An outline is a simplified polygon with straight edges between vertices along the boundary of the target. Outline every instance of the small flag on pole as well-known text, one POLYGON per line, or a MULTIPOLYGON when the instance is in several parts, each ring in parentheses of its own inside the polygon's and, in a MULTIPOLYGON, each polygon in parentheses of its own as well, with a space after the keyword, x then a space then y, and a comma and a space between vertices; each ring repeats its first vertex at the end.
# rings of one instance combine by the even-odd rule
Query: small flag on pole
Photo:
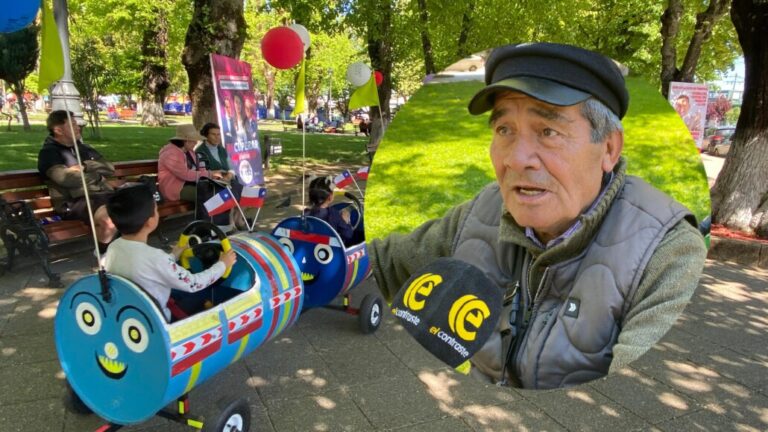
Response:
POLYGON ((223 213, 231 209, 235 206, 236 202, 229 190, 223 189, 205 202, 204 205, 209 216, 212 216, 223 213))
POLYGON ((367 180, 368 178, 369 171, 370 167, 369 166, 366 166, 359 168, 356 174, 357 178, 360 180, 367 180))
POLYGON ((39 71, 38 92, 41 92, 49 87, 53 83, 60 80, 64 74, 64 63, 62 45, 59 37, 58 30, 51 7, 49 5, 49 0, 42 0, 42 9, 41 50, 41 57, 39 71))
POLYGON ((305 110, 305 99, 306 101, 305 92, 305 60, 302 60, 300 67, 299 74, 297 78, 296 83, 295 106, 291 115, 296 116, 304 112, 305 110))
POLYGON ((241 207, 261 208, 263 206, 265 197, 267 192, 266 188, 262 188, 244 187, 242 192, 241 197, 239 202, 241 207))
POLYGON ((356 109, 368 106, 380 106, 377 87, 375 81, 375 77, 373 73, 367 83, 363 85, 354 91, 350 98, 349 104, 348 105, 349 109, 356 109))
POLYGON ((338 175, 334 178, 334 182, 337 188, 341 188, 340 189, 352 184, 353 180, 351 173, 346 169, 344 172, 338 175))

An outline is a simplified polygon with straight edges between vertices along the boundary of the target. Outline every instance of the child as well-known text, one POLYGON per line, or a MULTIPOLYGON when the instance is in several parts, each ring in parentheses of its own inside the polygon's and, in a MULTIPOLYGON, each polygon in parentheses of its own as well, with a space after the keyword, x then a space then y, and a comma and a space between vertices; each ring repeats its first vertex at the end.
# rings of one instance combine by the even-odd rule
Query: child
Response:
POLYGON ((306 213, 310 216, 316 217, 325 220, 340 236, 342 240, 347 246, 353 241, 354 231, 350 223, 350 213, 346 210, 339 211, 330 207, 333 200, 333 193, 330 186, 331 180, 327 177, 319 177, 310 182, 309 189, 309 199, 312 206, 306 213))
POLYGON ((156 229, 159 219, 156 203, 149 188, 144 185, 138 185, 118 190, 107 203, 107 212, 122 236, 110 244, 105 259, 105 267, 108 272, 127 278, 140 286, 158 301, 167 320, 171 320, 171 313, 168 307, 168 302, 172 288, 189 292, 195 292, 203 289, 217 281, 236 261, 236 253, 231 250, 221 254, 219 261, 207 270, 195 274, 191 273, 176 262, 184 248, 174 247, 170 254, 147 244, 148 235, 156 229))

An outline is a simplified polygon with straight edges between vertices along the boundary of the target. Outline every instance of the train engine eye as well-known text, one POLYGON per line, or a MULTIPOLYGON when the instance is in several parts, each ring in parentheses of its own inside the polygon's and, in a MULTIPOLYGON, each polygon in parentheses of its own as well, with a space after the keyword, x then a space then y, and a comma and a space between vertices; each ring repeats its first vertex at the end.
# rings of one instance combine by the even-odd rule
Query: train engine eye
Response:
POLYGON ((317 244, 314 250, 314 255, 316 260, 320 263, 324 265, 330 263, 333 258, 333 252, 330 246, 325 244, 317 244))
POLYGON ((136 353, 142 353, 147 347, 149 343, 149 335, 144 325, 139 321, 133 318, 127 318, 122 325, 122 335, 125 345, 132 351, 136 353))
POLYGON ((83 302, 78 305, 75 311, 76 321, 80 329, 85 333, 89 335, 95 335, 100 331, 102 324, 102 318, 98 311, 96 306, 91 303, 83 302))
POLYGON ((295 249, 293 243, 290 239, 284 237, 280 237, 282 238, 279 238, 279 242, 292 254, 294 253, 295 249))

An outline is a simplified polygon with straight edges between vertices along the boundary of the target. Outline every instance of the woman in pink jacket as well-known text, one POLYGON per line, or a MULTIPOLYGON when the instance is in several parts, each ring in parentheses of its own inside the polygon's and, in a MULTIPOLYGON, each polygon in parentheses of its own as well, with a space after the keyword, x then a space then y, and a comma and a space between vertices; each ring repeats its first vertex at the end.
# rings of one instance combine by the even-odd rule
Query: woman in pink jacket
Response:
MULTIPOLYGON (((209 198, 213 192, 209 182, 199 182, 203 178, 221 179, 224 173, 216 170, 212 171, 200 165, 193 149, 197 142, 204 139, 197 131, 193 125, 178 125, 176 129, 176 135, 160 150, 158 164, 158 180, 160 193, 165 200, 180 200, 196 202, 197 213, 196 219, 210 219, 202 203, 209 198)), ((213 222, 221 225, 229 224, 228 220, 221 223, 213 222)))

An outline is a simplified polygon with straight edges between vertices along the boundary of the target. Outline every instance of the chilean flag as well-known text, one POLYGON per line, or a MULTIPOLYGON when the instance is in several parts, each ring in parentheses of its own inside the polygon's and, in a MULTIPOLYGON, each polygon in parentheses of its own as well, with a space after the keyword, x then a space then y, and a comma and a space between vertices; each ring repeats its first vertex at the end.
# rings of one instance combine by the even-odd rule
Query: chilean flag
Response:
POLYGON ((344 172, 338 175, 334 179, 335 186, 340 189, 352 184, 353 179, 349 171, 345 170, 344 172))
POLYGON ((366 166, 359 168, 356 174, 357 178, 360 180, 367 180, 368 178, 369 171, 370 167, 369 166, 366 166))
POLYGON ((266 188, 262 188, 244 187, 242 191, 241 197, 239 202, 241 207, 245 208, 246 207, 260 208, 263 206, 265 197, 267 192, 266 188))
POLYGON ((211 216, 223 213, 231 209, 235 206, 235 200, 227 188, 219 192, 211 198, 207 200, 204 205, 210 217, 211 216))

